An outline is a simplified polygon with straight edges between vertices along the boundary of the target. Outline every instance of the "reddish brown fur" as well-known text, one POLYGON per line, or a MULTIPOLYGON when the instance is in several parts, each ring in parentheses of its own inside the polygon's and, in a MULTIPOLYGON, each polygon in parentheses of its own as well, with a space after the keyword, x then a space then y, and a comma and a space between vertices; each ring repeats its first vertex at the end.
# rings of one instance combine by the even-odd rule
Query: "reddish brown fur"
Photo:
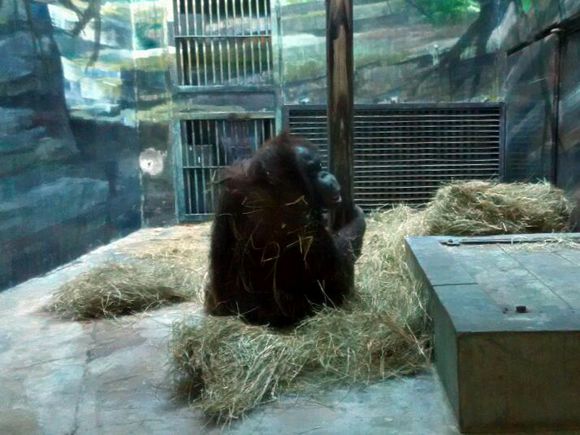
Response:
POLYGON ((312 186, 304 176, 295 152, 296 146, 307 147, 315 152, 315 148, 304 140, 284 133, 261 148, 252 159, 236 164, 227 169, 223 182, 223 191, 213 225, 210 260, 211 280, 206 292, 205 306, 208 312, 215 315, 240 315, 249 322, 277 326, 291 325, 311 314, 318 305, 340 305, 352 287, 355 253, 360 251, 364 229, 364 218, 359 208, 354 220, 332 235, 324 225, 321 206, 315 203, 312 186))

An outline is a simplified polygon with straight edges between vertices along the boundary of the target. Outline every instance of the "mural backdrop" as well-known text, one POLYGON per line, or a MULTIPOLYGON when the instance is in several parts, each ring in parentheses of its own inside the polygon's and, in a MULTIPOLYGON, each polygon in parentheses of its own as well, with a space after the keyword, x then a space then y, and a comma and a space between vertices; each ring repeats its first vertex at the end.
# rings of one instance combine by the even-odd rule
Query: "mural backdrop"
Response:
POLYGON ((137 115, 139 100, 136 89, 142 77, 137 72, 134 46, 137 39, 133 27, 130 2, 63 2, 56 4, 23 0, 2 0, 0 4, 0 50, 3 59, 0 68, 0 217, 0 289, 56 266, 116 237, 140 228, 143 205, 138 161, 141 148, 137 115))
MULTIPOLYGON (((326 96, 325 71, 325 12, 323 0, 272 0, 274 97, 245 98, 243 94, 174 98, 175 46, 173 35, 173 6, 170 1, 104 0, 0 0, 0 246, 0 288, 6 287, 65 262, 98 245, 146 225, 166 225, 176 221, 173 120, 177 111, 186 110, 209 117, 214 112, 244 111, 248 107, 280 113, 284 104, 324 104, 326 96)), ((577 121, 580 104, 580 82, 578 77, 579 37, 573 24, 580 11, 580 2, 573 0, 356 0, 354 7, 355 75, 355 102, 388 104, 410 102, 507 101, 508 175, 513 179, 550 178, 580 197, 580 128, 577 121)))
MULTIPOLYGON (((418 101, 497 100, 500 96, 498 51, 504 40, 503 23, 510 1, 444 0, 440 1, 418 0, 367 0, 354 2, 355 100, 360 103, 384 103, 418 101)), ((285 101, 292 103, 310 101, 321 103, 325 101, 325 1, 283 1, 281 10, 282 34, 282 70, 285 101)))

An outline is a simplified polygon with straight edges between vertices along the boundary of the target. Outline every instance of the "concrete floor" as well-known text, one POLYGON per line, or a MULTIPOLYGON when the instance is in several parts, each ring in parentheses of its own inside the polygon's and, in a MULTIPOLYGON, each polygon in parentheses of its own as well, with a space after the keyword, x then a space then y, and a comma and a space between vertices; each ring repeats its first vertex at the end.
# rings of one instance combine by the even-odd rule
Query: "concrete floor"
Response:
POLYGON ((99 249, 42 277, 33 279, 0 294, 0 434, 209 434, 220 433, 245 434, 458 434, 457 427, 438 381, 432 372, 380 383, 361 390, 337 389, 320 394, 316 399, 305 397, 286 397, 275 403, 264 406, 227 428, 211 427, 199 412, 171 399, 171 392, 166 386, 168 358, 167 343, 172 322, 197 309, 194 304, 181 304, 140 315, 111 320, 88 322, 61 321, 43 310, 52 292, 62 283, 106 260, 121 258, 118 248, 168 235, 171 229, 148 229, 139 231, 126 238, 99 249))

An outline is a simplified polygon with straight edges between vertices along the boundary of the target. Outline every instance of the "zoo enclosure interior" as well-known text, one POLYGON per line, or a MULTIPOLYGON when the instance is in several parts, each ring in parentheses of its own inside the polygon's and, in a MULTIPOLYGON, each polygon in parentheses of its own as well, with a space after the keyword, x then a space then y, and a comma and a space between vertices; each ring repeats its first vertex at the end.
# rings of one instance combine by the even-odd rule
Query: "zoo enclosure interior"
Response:
MULTIPOLYGON (((4 247, 0 263, 0 288, 5 288, 64 263, 94 247, 144 226, 170 225, 198 214, 199 197, 207 194, 202 182, 212 179, 211 163, 218 167, 285 126, 284 113, 313 110, 326 103, 325 12, 323 1, 204 0, 148 1, 90 1, 78 11, 63 3, 11 0, 0 4, 0 44, 6 57, 0 73, 0 110, 3 120, 0 130, 0 241, 4 247), (189 148, 205 122, 211 131, 226 131, 212 140, 199 142, 200 148, 189 148), (245 137, 239 150, 231 149, 231 138, 245 137), (202 188, 187 179, 197 172, 202 188), (216 154, 229 147, 230 154, 216 154), (239 120, 235 129, 227 123, 239 120)), ((365 0, 354 4, 354 104, 369 110, 395 110, 397 104, 487 105, 504 108, 503 159, 494 164, 507 180, 549 179, 579 197, 580 142, 577 125, 580 108, 577 71, 580 47, 577 26, 580 4, 570 0, 529 1, 505 0, 494 2, 471 0, 454 9, 450 0, 422 10, 406 0, 365 0)), ((370 170, 365 161, 357 183, 369 191, 369 207, 408 189, 388 189, 389 183, 370 170), (364 182, 380 180, 376 187, 364 182)), ((380 158, 398 159, 384 141, 376 145, 363 145, 380 158)), ((425 174, 419 181, 411 176, 414 200, 429 191, 425 174)), ((450 140, 443 138, 439 163, 444 166, 454 151, 450 140)), ((300 114, 305 127, 322 121, 300 114)), ((426 174, 426 161, 412 163, 417 171, 426 174)), ((430 160, 429 151, 422 142, 423 157, 430 160)), ((322 134, 311 125, 313 140, 322 134)))

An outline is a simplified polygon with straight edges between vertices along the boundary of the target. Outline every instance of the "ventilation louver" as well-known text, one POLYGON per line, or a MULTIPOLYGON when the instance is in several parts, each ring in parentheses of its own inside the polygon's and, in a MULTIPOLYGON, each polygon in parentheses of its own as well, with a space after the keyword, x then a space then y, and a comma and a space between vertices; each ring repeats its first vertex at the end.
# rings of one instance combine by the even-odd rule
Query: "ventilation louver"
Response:
MULTIPOLYGON (((391 204, 401 203, 422 204, 430 200, 440 185, 451 180, 490 179, 497 178, 500 174, 502 139, 502 108, 498 105, 470 105, 432 106, 416 106, 394 105, 355 108, 354 123, 354 199, 363 209, 368 210, 391 204)), ((286 111, 286 126, 295 134, 304 136, 319 146, 323 155, 327 158, 327 119, 325 106, 287 106, 286 111)))

